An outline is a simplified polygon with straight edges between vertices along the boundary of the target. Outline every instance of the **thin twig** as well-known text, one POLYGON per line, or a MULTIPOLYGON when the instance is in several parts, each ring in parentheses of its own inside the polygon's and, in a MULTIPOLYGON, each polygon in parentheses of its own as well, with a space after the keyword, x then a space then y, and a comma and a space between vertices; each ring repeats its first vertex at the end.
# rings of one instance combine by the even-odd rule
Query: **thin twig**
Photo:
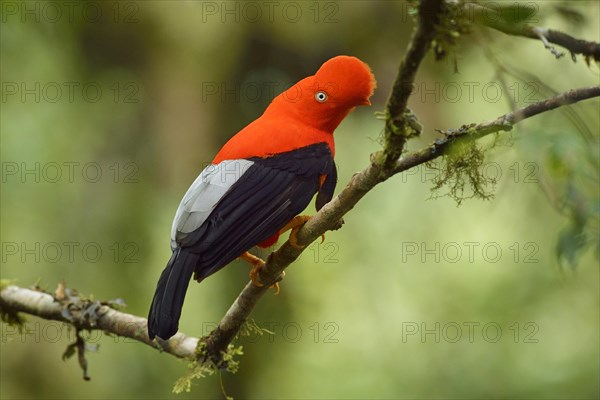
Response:
POLYGON ((513 36, 519 36, 542 41, 545 47, 557 58, 561 58, 564 54, 551 45, 551 43, 562 47, 569 50, 574 60, 574 55, 579 54, 592 58, 596 61, 600 61, 600 43, 575 38, 565 33, 556 30, 532 26, 525 22, 513 22, 503 18, 498 14, 498 10, 475 3, 463 3, 462 8, 463 12, 474 22, 513 36))
POLYGON ((596 97, 600 97, 600 86, 594 86, 571 90, 553 97, 537 102, 525 107, 510 112, 499 117, 494 120, 475 124, 466 125, 454 130, 446 131, 446 136, 433 142, 430 146, 421 150, 409 153, 401 158, 396 164, 394 170, 394 174, 402 172, 414 167, 425 163, 448 153, 452 145, 460 140, 476 140, 490 134, 502 131, 510 131, 514 125, 526 119, 545 112, 550 111, 559 107, 575 103, 584 100, 596 97))

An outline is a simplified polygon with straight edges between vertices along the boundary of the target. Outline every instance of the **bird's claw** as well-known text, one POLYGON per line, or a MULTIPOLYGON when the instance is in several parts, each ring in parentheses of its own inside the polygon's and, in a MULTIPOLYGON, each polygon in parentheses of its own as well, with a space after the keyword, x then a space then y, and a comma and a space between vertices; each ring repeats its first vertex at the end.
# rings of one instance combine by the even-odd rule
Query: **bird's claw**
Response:
MULTIPOLYGON (((298 230, 309 220, 313 217, 305 215, 301 215, 295 217, 284 226, 280 231, 280 234, 288 230, 291 230, 289 240, 290 245, 295 248, 301 250, 307 246, 298 244, 297 234, 298 230)), ((323 243, 325 239, 325 235, 323 233, 321 236, 321 243, 323 243)))
MULTIPOLYGON (((266 264, 264 260, 248 252, 246 252, 239 257, 243 260, 246 261, 252 265, 252 268, 249 273, 250 278, 253 284, 257 287, 263 287, 264 285, 260 280, 259 275, 261 270, 264 266, 266 264)), ((276 282, 269 287, 275 289, 275 295, 278 295, 280 292, 280 287, 278 282, 276 282)), ((282 272, 282 279, 284 275, 285 277, 285 272, 282 272)))
MULTIPOLYGON (((280 287, 279 282, 280 281, 276 282, 268 288, 273 288, 275 291, 274 295, 279 295, 280 291, 280 287)), ((281 275, 281 279, 278 280, 282 280, 285 276, 285 271, 282 271, 281 275)))

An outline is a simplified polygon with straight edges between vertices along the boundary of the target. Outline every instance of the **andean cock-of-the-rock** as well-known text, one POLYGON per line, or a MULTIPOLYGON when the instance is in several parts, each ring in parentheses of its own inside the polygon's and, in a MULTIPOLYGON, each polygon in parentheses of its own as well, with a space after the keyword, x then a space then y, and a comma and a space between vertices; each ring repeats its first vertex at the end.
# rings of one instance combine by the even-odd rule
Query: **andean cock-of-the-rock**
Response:
POLYGON ((317 211, 332 199, 337 180, 336 167, 334 161, 335 150, 333 133, 343 119, 357 106, 369 105, 376 83, 370 68, 358 58, 349 56, 337 56, 326 61, 315 74, 303 79, 273 99, 263 114, 232 137, 222 148, 208 167, 203 170, 184 196, 176 212, 171 233, 172 255, 158 281, 148 316, 148 333, 151 340, 156 336, 165 340, 176 334, 186 291, 192 276, 198 283, 240 256, 254 265, 250 275, 254 284, 261 286, 256 274, 265 262, 247 252, 254 246, 267 247, 275 243, 282 232, 291 229, 290 239, 292 243, 296 231, 309 217, 299 216, 316 194, 317 211))

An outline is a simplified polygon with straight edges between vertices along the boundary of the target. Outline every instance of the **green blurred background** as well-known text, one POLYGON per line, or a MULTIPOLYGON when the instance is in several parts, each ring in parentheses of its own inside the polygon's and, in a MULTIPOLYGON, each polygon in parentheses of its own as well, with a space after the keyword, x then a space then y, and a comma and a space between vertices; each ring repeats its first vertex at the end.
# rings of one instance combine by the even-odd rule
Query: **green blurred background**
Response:
MULTIPOLYGON (((59 281, 97 299, 124 298, 129 313, 145 316, 159 275, 170 254, 169 237, 172 218, 184 191, 227 139, 260 114, 274 95, 299 79, 313 73, 326 59, 339 54, 355 55, 371 65, 379 84, 371 108, 359 108, 336 131, 339 191, 353 173, 367 165, 370 153, 377 150, 382 124, 373 113, 382 109, 414 24, 403 1, 286 2, 257 3, 178 1, 61 3, 1 2, 1 142, 2 176, 1 205, 2 277, 27 287, 36 283, 52 291, 59 281)), ((466 200, 459 208, 451 198, 430 199, 434 170, 422 167, 394 178, 373 190, 346 218, 343 230, 328 233, 324 245, 312 245, 289 270, 278 297, 268 294, 253 312, 254 321, 274 334, 243 339, 244 353, 238 374, 221 376, 227 394, 240 398, 599 398, 598 158, 599 104, 598 98, 527 120, 486 154, 485 175, 497 179, 492 201, 466 200)), ((553 57, 540 42, 481 30, 463 38, 445 61, 435 63, 430 55, 420 71, 410 105, 425 126, 424 135, 410 143, 412 150, 425 146, 437 136, 434 131, 493 118, 510 110, 510 96, 519 106, 570 88, 598 84, 598 66, 553 57), (501 64, 509 73, 497 75, 501 64)), ((196 398, 223 397, 218 375, 197 382, 190 393, 172 395, 173 382, 186 372, 186 363, 137 343, 91 333, 90 342, 100 344, 99 353, 89 355, 91 382, 83 381, 76 360, 61 361, 61 354, 74 335, 63 325, 30 317, 26 334, 2 323, 0 396, 7 399, 196 398)), ((199 285, 191 284, 180 325, 181 331, 198 336, 213 328, 248 279, 248 266, 238 261, 199 285)), ((596 1, 558 2, 526 2, 536 24, 561 29, 588 40, 599 40, 600 7, 596 1)))

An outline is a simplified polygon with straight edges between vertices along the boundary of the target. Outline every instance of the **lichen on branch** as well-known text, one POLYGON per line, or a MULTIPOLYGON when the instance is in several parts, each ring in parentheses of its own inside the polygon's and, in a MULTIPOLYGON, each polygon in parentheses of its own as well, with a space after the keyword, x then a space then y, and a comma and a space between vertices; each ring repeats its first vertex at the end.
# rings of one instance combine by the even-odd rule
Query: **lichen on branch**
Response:
POLYGON ((474 198, 485 200, 491 200, 494 196, 494 189, 497 182, 496 178, 487 176, 483 173, 482 168, 485 158, 484 152, 476 142, 472 141, 466 141, 462 142, 457 142, 438 162, 430 161, 425 164, 428 168, 438 171, 433 180, 432 193, 431 198, 437 198, 447 196, 451 198, 460 206, 464 200, 474 198), (443 188, 448 188, 445 193, 440 194, 443 188))

